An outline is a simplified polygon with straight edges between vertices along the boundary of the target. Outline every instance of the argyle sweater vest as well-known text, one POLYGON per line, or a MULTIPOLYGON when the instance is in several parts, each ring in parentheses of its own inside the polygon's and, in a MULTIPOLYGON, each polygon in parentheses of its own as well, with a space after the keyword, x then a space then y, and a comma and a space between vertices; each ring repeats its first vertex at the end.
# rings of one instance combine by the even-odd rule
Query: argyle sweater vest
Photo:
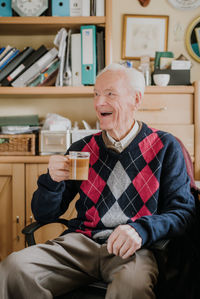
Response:
POLYGON ((141 236, 144 244, 151 243, 165 237, 180 234, 189 222, 194 210, 194 201, 190 192, 189 181, 181 148, 176 140, 172 135, 165 132, 155 130, 143 124, 141 130, 131 143, 120 153, 106 147, 101 133, 86 137, 72 144, 69 150, 90 152, 90 162, 89 177, 87 181, 67 181, 59 183, 54 182, 48 174, 41 176, 38 181, 38 189, 33 196, 32 207, 35 218, 40 221, 45 221, 56 218, 64 213, 74 196, 79 193, 80 197, 76 203, 77 217, 69 221, 68 232, 77 232, 82 233, 100 243, 104 243, 114 229, 121 224, 130 224, 141 236))

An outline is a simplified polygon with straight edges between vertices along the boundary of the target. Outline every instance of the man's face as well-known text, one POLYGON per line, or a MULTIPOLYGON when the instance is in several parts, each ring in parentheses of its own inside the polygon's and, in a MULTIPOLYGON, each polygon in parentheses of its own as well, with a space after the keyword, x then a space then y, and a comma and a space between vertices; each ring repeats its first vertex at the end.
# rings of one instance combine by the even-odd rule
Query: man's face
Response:
POLYGON ((98 77, 94 89, 94 107, 96 111, 100 124, 101 129, 108 131, 111 136, 116 139, 122 139, 128 132, 132 126, 134 121, 134 111, 136 110, 136 106, 135 93, 131 88, 126 76, 122 71, 112 71, 108 70, 98 77))

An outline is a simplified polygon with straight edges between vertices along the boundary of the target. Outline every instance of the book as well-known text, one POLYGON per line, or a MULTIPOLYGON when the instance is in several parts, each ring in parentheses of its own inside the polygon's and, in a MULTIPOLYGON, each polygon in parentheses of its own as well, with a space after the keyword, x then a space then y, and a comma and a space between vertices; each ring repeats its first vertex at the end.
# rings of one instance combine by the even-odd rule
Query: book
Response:
POLYGON ((10 50, 7 54, 0 62, 0 70, 1 70, 11 61, 18 55, 20 51, 18 49, 14 48, 10 50))
POLYGON ((43 45, 38 48, 38 49, 33 51, 17 68, 4 79, 1 83, 2 86, 8 86, 24 72, 33 64, 43 55, 47 52, 47 50, 45 46, 43 45))
POLYGON ((7 52, 11 50, 13 48, 9 45, 7 45, 4 49, 2 53, 0 55, 0 62, 2 58, 3 60, 4 56, 8 53, 7 52))
POLYGON ((14 87, 24 87, 30 80, 32 78, 37 74, 44 68, 54 59, 55 59, 58 54, 58 50, 56 48, 52 48, 39 59, 21 75, 15 80, 10 84, 14 87))
POLYGON ((38 75, 26 84, 28 85, 26 86, 42 86, 40 85, 44 83, 44 81, 47 81, 48 77, 50 77, 53 73, 55 74, 56 72, 54 71, 58 71, 59 65, 60 62, 58 58, 56 58, 45 68, 41 71, 39 75, 38 75))
POLYGON ((22 63, 23 60, 34 51, 33 48, 29 47, 27 47, 22 51, 7 65, 0 73, 0 83, 1 85, 1 81, 6 77, 21 63, 22 63))

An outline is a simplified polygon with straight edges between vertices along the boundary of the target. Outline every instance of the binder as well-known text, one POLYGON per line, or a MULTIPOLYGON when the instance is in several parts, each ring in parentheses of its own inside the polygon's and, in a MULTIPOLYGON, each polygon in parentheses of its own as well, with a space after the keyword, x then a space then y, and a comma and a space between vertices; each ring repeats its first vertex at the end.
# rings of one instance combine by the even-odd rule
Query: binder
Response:
POLYGON ((52 16, 70 16, 70 0, 61 0, 63 1, 57 0, 51 0, 52 10, 52 16))
POLYGON ((105 16, 105 15, 104 0, 95 0, 96 2, 96 16, 105 16))
POLYGON ((0 72, 0 82, 20 64, 24 59, 34 51, 33 48, 29 47, 27 47, 21 52, 0 72))
POLYGON ((96 0, 90 0, 90 14, 91 16, 95 16, 96 14, 96 0))
POLYGON ((6 0, 8 1, 2 0, 0 0, 0 17, 11 17, 12 15, 12 13, 11 0, 6 0))
POLYGON ((82 84, 85 85, 92 85, 95 83, 96 75, 96 26, 94 25, 84 25, 82 26, 81 27, 81 56, 82 66, 81 64, 82 70, 82 84))
POLYGON ((82 0, 70 0, 70 16, 81 16, 82 12, 82 0))
POLYGON ((8 53, 0 62, 0 72, 4 67, 5 69, 6 65, 10 62, 19 54, 19 50, 15 48, 11 49, 8 53))
POLYGON ((50 63, 58 54, 58 52, 56 48, 53 48, 50 50, 45 54, 29 68, 20 76, 10 84, 13 86, 16 87, 22 87, 26 86, 26 83, 38 73, 50 63))
POLYGON ((96 36, 97 42, 97 75, 103 68, 104 70, 105 64, 105 44, 104 40, 105 38, 104 29, 100 28, 102 29, 98 29, 97 32, 96 36))
POLYGON ((80 86, 82 82, 81 78, 81 34, 79 33, 75 33, 71 35, 71 57, 72 75, 72 86, 80 86))
POLYGON ((45 46, 43 45, 40 47, 35 51, 35 50, 11 73, 1 82, 2 86, 7 86, 9 85, 15 80, 24 72, 33 64, 42 56, 47 52, 47 50, 45 46))
POLYGON ((90 0, 82 0, 82 16, 90 16, 90 0))

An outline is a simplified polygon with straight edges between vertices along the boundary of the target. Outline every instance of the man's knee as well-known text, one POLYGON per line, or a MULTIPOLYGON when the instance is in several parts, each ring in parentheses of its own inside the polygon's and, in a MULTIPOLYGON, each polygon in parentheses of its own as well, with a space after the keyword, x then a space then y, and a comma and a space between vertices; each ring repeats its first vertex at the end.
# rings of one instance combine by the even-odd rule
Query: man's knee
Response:
POLYGON ((16 252, 10 254, 6 259, 2 261, 1 270, 6 277, 9 278, 13 279, 15 280, 19 274, 25 271, 26 271, 25 262, 23 257, 20 253, 16 252))

